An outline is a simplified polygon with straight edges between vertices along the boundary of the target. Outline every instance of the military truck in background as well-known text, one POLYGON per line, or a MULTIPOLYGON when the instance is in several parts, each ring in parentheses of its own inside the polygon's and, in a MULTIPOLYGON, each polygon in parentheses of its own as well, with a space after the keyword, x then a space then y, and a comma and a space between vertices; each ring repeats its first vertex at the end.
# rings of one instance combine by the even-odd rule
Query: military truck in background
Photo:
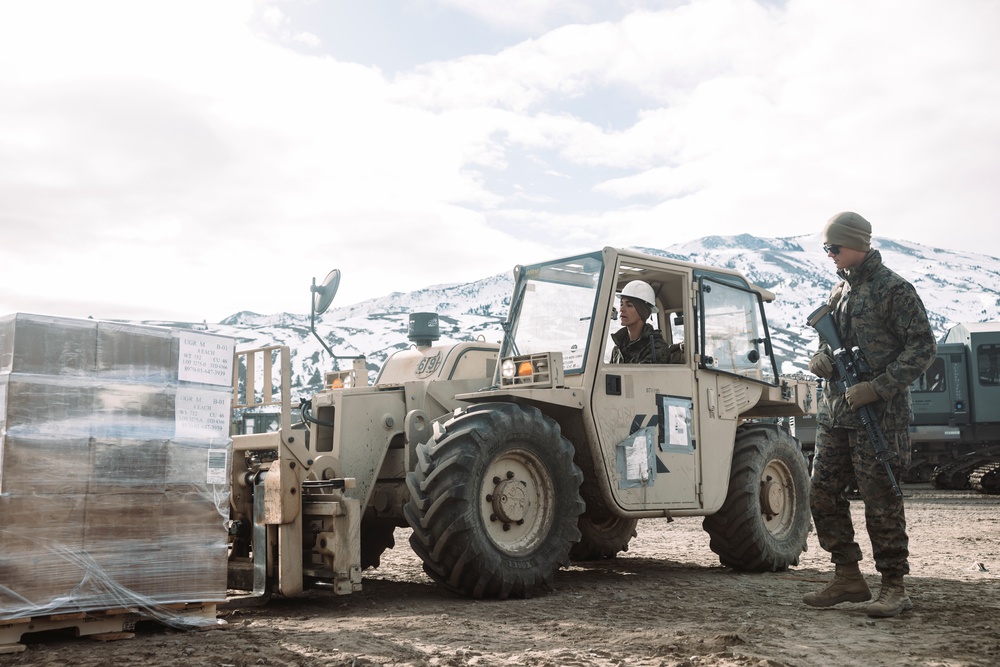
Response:
MULTIPOLYGON (((1000 493, 1000 322, 958 324, 951 328, 938 345, 937 356, 926 372, 910 386, 915 422, 910 426, 911 446, 911 461, 902 481, 911 483, 932 482, 938 489, 972 489, 987 493, 1000 493)), ((795 433, 810 456, 815 444, 815 414, 795 419, 795 433)))
POLYGON ((928 370, 911 387, 915 423, 911 427, 912 451, 910 471, 906 479, 917 481, 933 481, 938 488, 958 489, 969 488, 989 493, 1000 493, 1000 322, 958 324, 951 328, 939 345, 936 359, 928 370))
MULTIPOLYGON (((233 407, 243 410, 280 410, 278 430, 233 436, 230 587, 258 595, 295 595, 307 588, 325 588, 341 595, 360 590, 362 569, 378 566, 398 527, 411 527, 410 543, 431 579, 455 594, 476 598, 528 597, 551 586, 555 571, 572 561, 612 557, 627 548, 641 518, 699 516, 723 565, 746 571, 776 571, 797 563, 809 532, 808 471, 799 443, 778 420, 815 411, 815 382, 779 376, 763 305, 775 297, 734 271, 610 248, 588 254, 515 268, 515 285, 503 341, 438 344, 436 315, 410 316, 410 347, 389 357, 369 387, 364 359, 354 359, 351 370, 327 372, 325 389, 300 402, 302 423, 292 424, 287 346, 238 351, 233 407), (643 280, 653 288, 658 329, 668 343, 684 343, 681 364, 610 364, 617 295, 633 280, 643 280)), ((313 320, 328 307, 339 282, 338 271, 313 290, 313 320)))

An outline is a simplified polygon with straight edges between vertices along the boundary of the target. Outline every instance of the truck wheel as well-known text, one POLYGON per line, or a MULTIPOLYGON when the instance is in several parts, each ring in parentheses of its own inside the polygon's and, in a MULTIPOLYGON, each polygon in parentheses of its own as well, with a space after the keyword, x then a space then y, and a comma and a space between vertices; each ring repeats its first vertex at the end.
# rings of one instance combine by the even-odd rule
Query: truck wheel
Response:
POLYGON ((796 441, 788 432, 776 425, 754 424, 737 431, 728 495, 718 512, 705 518, 702 525, 710 536, 710 548, 718 554, 722 565, 744 571, 780 571, 798 563, 799 554, 805 549, 811 518, 808 499, 810 485, 805 459, 796 441))
POLYGON ((363 520, 360 529, 360 566, 362 570, 369 568, 378 568, 380 564, 380 558, 384 551, 395 547, 394 532, 396 527, 395 522, 382 520, 363 520))
POLYGON ((630 539, 636 536, 636 529, 638 520, 615 517, 596 519, 581 516, 578 522, 578 527, 581 533, 581 539, 570 549, 570 558, 575 561, 597 560, 616 557, 619 552, 627 551, 630 539))
POLYGON ((561 433, 558 424, 535 407, 504 403, 478 405, 458 413, 427 443, 417 446, 417 468, 406 477, 410 498, 403 511, 413 530, 409 543, 423 561, 425 573, 455 594, 478 598, 530 597, 542 587, 551 587, 555 570, 569 564, 569 547, 581 538, 576 520, 585 507, 579 492, 583 474, 573 461, 574 447, 561 433))

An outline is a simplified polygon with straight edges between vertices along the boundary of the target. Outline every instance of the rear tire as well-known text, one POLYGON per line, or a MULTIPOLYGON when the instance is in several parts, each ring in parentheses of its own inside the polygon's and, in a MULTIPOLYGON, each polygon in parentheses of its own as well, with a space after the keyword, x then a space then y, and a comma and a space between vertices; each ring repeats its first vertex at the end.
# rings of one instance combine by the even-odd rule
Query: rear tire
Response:
POLYGON ((600 519, 594 519, 586 517, 580 517, 578 524, 581 534, 581 539, 570 549, 570 558, 575 561, 588 561, 615 558, 619 552, 627 551, 630 540, 637 535, 636 528, 639 520, 614 517, 608 517, 600 519))
POLYGON ((551 587, 555 571, 569 564, 569 547, 581 538, 576 522, 584 507, 579 491, 583 475, 573 461, 574 446, 562 436, 558 424, 535 407, 504 403, 476 405, 455 415, 428 443, 417 446, 417 468, 406 477, 411 499, 403 509, 412 530, 410 545, 423 561, 425 573, 449 591, 474 598, 530 597, 540 589, 551 587))
POLYGON ((780 571, 798 563, 800 553, 804 551, 811 523, 809 503, 809 479, 806 460, 796 440, 783 428, 770 424, 754 424, 737 430, 728 495, 719 511, 705 518, 702 525, 710 536, 710 549, 718 554, 723 565, 744 571, 780 571))

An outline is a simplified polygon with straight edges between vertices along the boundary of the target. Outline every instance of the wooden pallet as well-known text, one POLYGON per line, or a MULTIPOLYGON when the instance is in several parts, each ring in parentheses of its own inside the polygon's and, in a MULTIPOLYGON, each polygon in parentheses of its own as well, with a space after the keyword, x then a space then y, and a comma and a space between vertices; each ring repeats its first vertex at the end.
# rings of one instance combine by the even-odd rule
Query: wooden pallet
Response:
MULTIPOLYGON (((23 634, 69 629, 75 629, 75 637, 85 637, 101 641, 110 641, 133 638, 136 622, 144 620, 160 621, 157 617, 135 608, 112 609, 0 620, 0 654, 19 653, 27 648, 20 641, 23 634)), ((205 620, 210 623, 225 624, 217 619, 217 605, 213 602, 198 603, 183 603, 162 605, 156 608, 160 614, 205 620)))

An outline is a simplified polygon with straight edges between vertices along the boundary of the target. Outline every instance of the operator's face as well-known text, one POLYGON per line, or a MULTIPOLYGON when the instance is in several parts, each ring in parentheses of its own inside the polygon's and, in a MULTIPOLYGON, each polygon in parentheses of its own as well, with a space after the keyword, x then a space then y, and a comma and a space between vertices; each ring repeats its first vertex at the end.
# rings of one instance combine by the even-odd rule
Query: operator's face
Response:
POLYGON ((832 258, 838 271, 844 269, 853 269, 860 265, 866 257, 867 252, 850 248, 844 246, 840 246, 840 251, 836 255, 829 251, 827 256, 832 258))
POLYGON ((641 321, 638 313, 632 301, 626 297, 620 299, 619 319, 620 323, 626 327, 641 321))

